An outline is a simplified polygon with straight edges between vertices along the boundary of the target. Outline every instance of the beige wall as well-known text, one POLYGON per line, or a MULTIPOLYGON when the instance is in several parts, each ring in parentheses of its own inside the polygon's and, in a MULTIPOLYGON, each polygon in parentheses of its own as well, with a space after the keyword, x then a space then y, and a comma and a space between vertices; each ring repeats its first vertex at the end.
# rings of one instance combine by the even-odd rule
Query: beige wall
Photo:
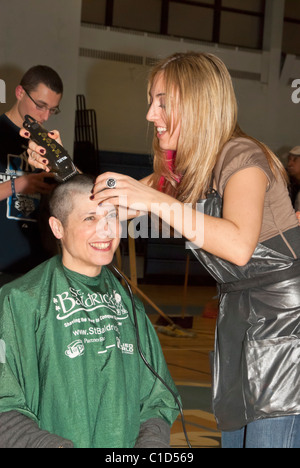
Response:
MULTIPOLYGON (((97 111, 99 144, 100 149, 133 153, 151 153, 152 129, 145 120, 147 108, 146 84, 150 61, 154 58, 164 57, 176 51, 198 50, 214 53, 224 60, 232 74, 238 100, 241 125, 245 131, 264 141, 281 156, 290 146, 300 145, 299 117, 300 105, 292 102, 292 94, 296 91, 291 85, 293 80, 300 79, 300 58, 289 54, 282 60, 281 52, 284 0, 267 0, 268 10, 265 28, 264 51, 256 51, 233 47, 224 47, 202 42, 120 30, 112 28, 80 26, 81 0, 0 0, 0 77, 6 84, 6 103, 0 102, 0 112, 4 112, 14 101, 14 89, 23 73, 31 66, 40 63, 50 65, 59 72, 65 84, 65 91, 62 103, 62 114, 52 118, 48 125, 61 131, 65 145, 72 153, 74 134, 75 94, 85 94, 88 108, 93 108, 97 111)), ((155 12, 156 1, 150 0, 155 12)))
POLYGON ((47 124, 48 128, 59 128, 62 134, 65 146, 72 152, 74 135, 74 125, 77 85, 78 55, 81 9, 81 0, 0 0, 0 78, 6 82, 6 104, 0 102, 0 113, 4 112, 12 105, 15 100, 14 90, 25 71, 32 66, 39 64, 51 66, 59 73, 64 83, 65 90, 61 107, 62 111, 60 115, 51 117, 47 124))
POLYGON ((149 70, 148 61, 154 58, 163 57, 177 51, 197 50, 215 53, 222 59, 231 71, 238 100, 240 124, 246 132, 267 143, 277 154, 282 155, 292 146, 300 144, 299 118, 300 106, 292 102, 292 93, 296 90, 290 86, 293 79, 300 78, 300 57, 287 56, 281 69, 281 52, 277 50, 277 41, 269 41, 264 51, 254 51, 230 47, 218 47, 205 43, 175 39, 141 33, 133 33, 99 27, 90 27, 82 25, 80 39, 81 55, 79 60, 78 83, 78 92, 86 95, 88 107, 94 108, 97 112, 100 149, 137 153, 149 153, 151 149, 151 137, 152 129, 147 124, 145 118, 147 108, 146 81, 149 70))

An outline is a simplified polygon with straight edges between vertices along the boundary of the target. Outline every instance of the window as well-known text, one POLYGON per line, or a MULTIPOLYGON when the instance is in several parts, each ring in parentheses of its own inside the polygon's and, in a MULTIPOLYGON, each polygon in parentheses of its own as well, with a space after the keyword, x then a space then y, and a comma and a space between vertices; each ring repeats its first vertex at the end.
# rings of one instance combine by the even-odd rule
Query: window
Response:
POLYGON ((263 34, 263 21, 260 17, 233 12, 223 11, 221 15, 220 37, 218 42, 225 44, 250 48, 260 49, 262 48, 263 34))
POLYGON ((138 0, 82 0, 82 21, 123 28, 197 40, 258 49, 262 48, 265 7, 265 0, 138 0))
POLYGON ((114 0, 113 5, 113 15, 112 26, 137 30, 139 31, 154 32, 160 32, 161 12, 161 0, 147 0, 146 2, 139 0, 114 0))
POLYGON ((222 6, 223 8, 227 8, 238 9, 243 11, 261 14, 264 10, 265 6, 264 4, 265 4, 264 0, 222 0, 222 6))
POLYGON ((106 18, 106 0, 82 0, 82 5, 81 18, 82 22, 100 24, 104 25, 106 18))
POLYGON ((214 12, 212 8, 205 8, 201 6, 176 2, 170 2, 168 20, 168 34, 170 35, 206 41, 212 41, 213 33, 213 26, 214 12))
POLYGON ((286 0, 285 5, 285 13, 283 35, 283 41, 282 48, 283 52, 287 54, 291 54, 300 55, 300 44, 299 40, 300 34, 300 2, 295 2, 295 0, 286 0))

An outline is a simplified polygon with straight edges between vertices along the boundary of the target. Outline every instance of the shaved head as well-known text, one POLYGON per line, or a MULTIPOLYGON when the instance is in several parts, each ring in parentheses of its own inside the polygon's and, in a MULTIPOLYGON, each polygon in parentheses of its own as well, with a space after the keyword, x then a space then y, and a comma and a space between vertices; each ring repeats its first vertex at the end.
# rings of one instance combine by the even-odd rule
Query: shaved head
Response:
POLYGON ((68 181, 64 183, 57 186, 54 190, 51 196, 49 204, 50 210, 50 214, 59 220, 63 224, 61 225, 66 225, 69 215, 73 211, 74 207, 74 199, 77 194, 91 194, 92 189, 94 184, 94 180, 91 176, 80 174, 75 176, 68 181))

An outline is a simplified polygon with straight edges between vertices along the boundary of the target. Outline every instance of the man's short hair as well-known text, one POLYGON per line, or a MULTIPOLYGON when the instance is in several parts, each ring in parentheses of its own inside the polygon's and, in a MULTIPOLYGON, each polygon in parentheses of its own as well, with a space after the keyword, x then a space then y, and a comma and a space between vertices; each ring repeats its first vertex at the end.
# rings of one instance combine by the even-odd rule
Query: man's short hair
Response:
POLYGON ((31 92, 35 90, 40 83, 42 83, 53 91, 58 94, 63 94, 63 83, 60 77, 56 71, 49 67, 44 65, 38 65, 29 69, 24 75, 21 80, 20 84, 27 92, 31 92))
POLYGON ((62 224, 62 225, 66 225, 69 215, 73 211, 74 207, 74 195, 79 194, 90 194, 94 184, 94 178, 88 175, 78 174, 66 182, 59 185, 53 190, 49 203, 50 215, 58 219, 62 224))

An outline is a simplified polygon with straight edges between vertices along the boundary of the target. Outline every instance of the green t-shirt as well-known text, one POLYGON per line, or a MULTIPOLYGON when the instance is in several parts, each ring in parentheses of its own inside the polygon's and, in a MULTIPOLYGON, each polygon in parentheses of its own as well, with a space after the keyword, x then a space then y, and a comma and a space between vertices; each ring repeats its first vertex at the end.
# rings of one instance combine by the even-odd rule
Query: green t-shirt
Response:
MULTIPOLYGON (((78 447, 103 447, 107 448, 134 447, 139 431, 140 424, 152 418, 161 418, 171 426, 179 411, 172 395, 144 364, 138 353, 136 335, 130 297, 110 271, 104 267, 98 277, 92 278, 75 273, 63 267, 60 257, 54 257, 21 278, 3 287, 0 294, 0 412, 16 410, 37 421, 40 428, 70 440, 78 447)), ((147 359, 158 373, 177 394, 175 386, 168 371, 156 333, 146 315, 141 301, 135 300, 142 348, 147 359)))

